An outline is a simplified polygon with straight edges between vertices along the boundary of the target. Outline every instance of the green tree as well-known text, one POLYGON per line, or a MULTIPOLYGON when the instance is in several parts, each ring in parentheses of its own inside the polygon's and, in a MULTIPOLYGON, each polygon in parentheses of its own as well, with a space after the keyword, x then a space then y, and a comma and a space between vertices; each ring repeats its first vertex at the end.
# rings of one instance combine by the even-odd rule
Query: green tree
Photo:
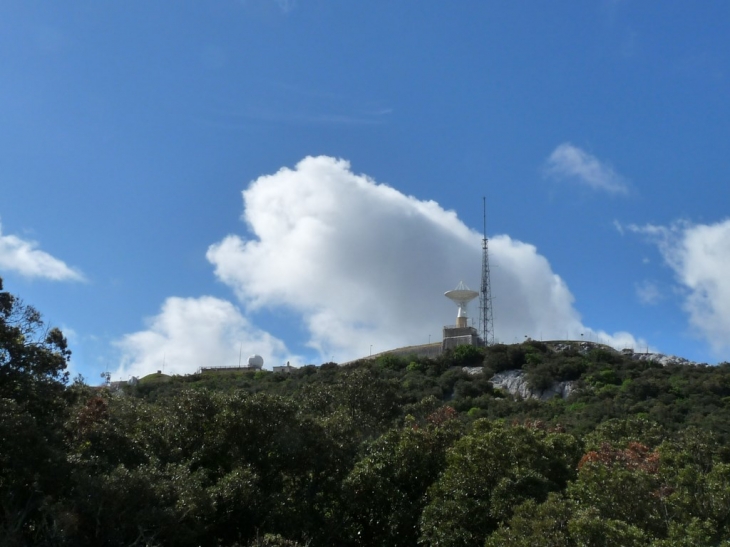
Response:
POLYGON ((61 414, 60 410, 64 407, 63 395, 68 375, 66 368, 70 355, 65 338, 59 329, 46 327, 39 312, 31 306, 25 304, 18 298, 3 290, 2 280, 0 277, 0 398, 11 399, 35 418, 42 421, 57 420, 61 414))
POLYGON ((647 535, 639 528, 620 521, 604 518, 592 507, 582 506, 578 503, 557 493, 551 493, 545 503, 538 503, 534 500, 528 500, 516 509, 507 527, 503 526, 488 538, 485 547, 604 547, 611 546, 634 547, 646 547, 648 540, 647 535))
POLYGON ((473 431, 459 440, 447 454, 447 466, 440 478, 429 491, 429 502, 421 518, 421 543, 451 547, 481 545, 490 533, 509 519, 514 508, 528 499, 543 501, 551 491, 560 491, 574 475, 574 467, 580 453, 576 440, 569 435, 520 426, 511 426, 479 420, 474 423, 473 431))
POLYGON ((332 383, 321 383, 308 386, 302 391, 304 409, 314 415, 325 415, 339 411, 346 413, 352 424, 363 438, 370 438, 387 429, 395 418, 398 412, 395 383, 384 378, 372 367, 363 367, 352 370, 343 370, 332 383))
POLYGON ((675 438, 665 441, 658 449, 661 456, 660 476, 664 486, 662 490, 667 506, 667 519, 675 525, 694 525, 697 530, 711 533, 713 539, 730 539, 730 464, 728 460, 727 448, 713 434, 694 428, 688 428, 675 438))
POLYGON ((453 349, 448 356, 451 366, 477 366, 483 363, 485 356, 484 349, 476 346, 468 345, 460 345, 453 349))
POLYGON ((630 442, 637 442, 652 447, 656 447, 667 437, 667 433, 661 425, 641 417, 632 416, 625 418, 608 420, 600 424, 585 437, 586 450, 597 450, 607 443, 615 447, 625 448, 630 442))
POLYGON ((70 353, 62 333, 57 329, 48 329, 43 322, 40 313, 3 289, 0 278, 0 464, 0 535, 10 545, 36 542, 50 528, 54 527, 49 500, 63 490, 66 470, 63 441, 63 428, 66 404, 64 383, 68 377, 66 366, 70 353))
POLYGON ((488 538, 485 547, 572 547, 576 544, 570 539, 568 531, 568 524, 576 509, 570 501, 565 499, 560 494, 552 492, 544 503, 539 503, 531 499, 517 507, 509 522, 509 526, 503 525, 488 538))
POLYGON ((647 532, 650 537, 662 537, 666 534, 665 503, 659 471, 659 454, 640 443, 631 442, 625 449, 615 448, 605 443, 599 450, 588 452, 579 463, 578 479, 567 488, 567 495, 585 507, 592 507, 602 519, 621 522, 647 532))
POLYGON ((452 419, 422 428, 418 427, 414 419, 408 419, 405 428, 389 430, 369 446, 366 455, 358 461, 344 482, 345 502, 347 506, 350 534, 357 545, 373 545, 408 546, 415 545, 418 538, 418 520, 426 503, 426 492, 444 468, 446 450, 460 434, 461 424, 456 420, 452 419))

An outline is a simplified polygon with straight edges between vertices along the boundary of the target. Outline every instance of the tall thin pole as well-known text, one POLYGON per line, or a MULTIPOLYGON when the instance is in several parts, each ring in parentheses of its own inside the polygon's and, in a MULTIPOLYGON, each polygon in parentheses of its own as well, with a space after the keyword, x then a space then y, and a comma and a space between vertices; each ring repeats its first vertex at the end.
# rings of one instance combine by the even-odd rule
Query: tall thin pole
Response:
POLYGON ((483 251, 482 262, 482 272, 480 296, 480 311, 479 324, 480 334, 482 339, 486 345, 494 345, 493 315, 490 279, 490 272, 488 252, 488 241, 486 229, 486 197, 483 197, 483 234, 482 247, 483 251))

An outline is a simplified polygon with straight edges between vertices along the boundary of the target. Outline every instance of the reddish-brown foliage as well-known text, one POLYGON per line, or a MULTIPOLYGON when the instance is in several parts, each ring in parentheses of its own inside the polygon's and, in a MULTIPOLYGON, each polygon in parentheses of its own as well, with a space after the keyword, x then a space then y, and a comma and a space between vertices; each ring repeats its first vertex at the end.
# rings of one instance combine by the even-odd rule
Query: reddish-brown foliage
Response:
POLYGON ((432 413, 427 417, 427 421, 431 424, 437 427, 445 423, 458 417, 458 412, 453 408, 449 406, 443 406, 438 409, 432 413))
POLYGON ((108 415, 108 406, 106 402, 103 398, 97 396, 91 398, 81 410, 78 415, 77 420, 79 431, 82 435, 90 429, 97 423, 107 419, 108 415))
POLYGON ((580 461, 577 468, 580 469, 587 463, 596 462, 608 467, 621 466, 627 469, 636 470, 641 470, 650 474, 657 474, 659 465, 659 456, 658 452, 650 450, 647 446, 637 442, 632 442, 624 449, 616 449, 607 443, 604 443, 599 450, 586 453, 580 461))

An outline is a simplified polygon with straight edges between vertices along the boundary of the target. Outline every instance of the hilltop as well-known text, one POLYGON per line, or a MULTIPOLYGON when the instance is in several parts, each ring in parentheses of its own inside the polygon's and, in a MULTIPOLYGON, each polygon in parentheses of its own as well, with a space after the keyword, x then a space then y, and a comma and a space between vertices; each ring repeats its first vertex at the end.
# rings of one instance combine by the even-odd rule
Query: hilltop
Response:
MULTIPOLYGON (((713 428, 730 420, 730 364, 725 363, 715 366, 693 363, 678 357, 654 354, 620 352, 599 343, 561 341, 541 342, 532 340, 521 344, 497 345, 486 348, 463 346, 434 358, 417 356, 418 346, 413 347, 410 355, 403 352, 386 353, 340 365, 331 362, 320 366, 309 365, 286 374, 267 371, 228 371, 167 377, 165 382, 141 382, 138 386, 125 388, 128 395, 150 401, 157 401, 189 389, 207 389, 224 392, 242 391, 297 398, 313 389, 340 384, 358 371, 366 372, 387 386, 402 418, 424 399, 434 405, 448 405, 469 419, 482 418, 542 419, 547 423, 579 432, 587 431, 608 419, 636 416, 652 419, 671 429, 679 429, 689 424, 713 428), (505 378, 519 378, 518 382, 507 382, 505 378)), ((718 432, 725 434, 727 428, 718 426, 718 432)))

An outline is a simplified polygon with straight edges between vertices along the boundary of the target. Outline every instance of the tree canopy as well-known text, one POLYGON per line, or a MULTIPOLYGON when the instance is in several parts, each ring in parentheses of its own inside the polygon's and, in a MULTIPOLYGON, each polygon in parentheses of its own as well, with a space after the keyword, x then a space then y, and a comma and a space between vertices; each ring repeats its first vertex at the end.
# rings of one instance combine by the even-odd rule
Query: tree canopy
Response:
POLYGON ((730 545, 730 366, 670 365, 634 360, 601 347, 580 345, 557 347, 538 342, 456 350, 433 359, 387 355, 347 365, 306 366, 287 374, 264 371, 173 376, 164 382, 145 382, 116 391, 69 382, 66 367, 70 354, 61 331, 47 327, 37 311, 3 289, 0 280, 0 535, 5 545, 274 546, 529 546, 649 545, 653 547, 730 545), (570 397, 545 401, 515 397, 490 385, 491 374, 519 369, 537 390, 561 380, 575 382, 570 397))

